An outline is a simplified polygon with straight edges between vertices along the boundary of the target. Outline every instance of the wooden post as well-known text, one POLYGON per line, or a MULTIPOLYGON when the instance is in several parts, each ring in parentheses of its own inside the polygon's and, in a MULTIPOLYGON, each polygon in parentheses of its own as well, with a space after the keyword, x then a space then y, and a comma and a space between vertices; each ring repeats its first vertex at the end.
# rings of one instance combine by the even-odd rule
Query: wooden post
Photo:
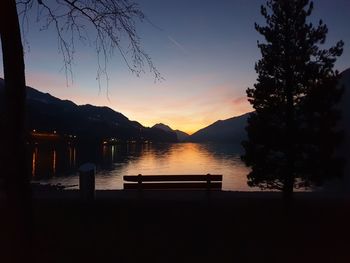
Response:
POLYGON ((86 163, 79 167, 79 182, 80 196, 83 201, 93 201, 95 198, 95 177, 96 167, 94 164, 90 163, 86 163))
MULTIPOLYGON (((137 192, 137 196, 139 205, 141 205, 143 197, 142 184, 142 174, 138 174, 137 179, 137 183, 138 185, 137 190, 138 188, 137 192)), ((141 211, 143 209, 141 208, 137 209, 141 211)))
POLYGON ((210 191, 211 185, 210 174, 207 174, 207 190, 210 191))
POLYGON ((211 198, 211 184, 210 175, 208 172, 207 177, 207 182, 206 180, 207 185, 206 194, 207 198, 207 202, 209 203, 211 198))
POLYGON ((138 174, 138 190, 141 191, 142 189, 142 174, 138 174))

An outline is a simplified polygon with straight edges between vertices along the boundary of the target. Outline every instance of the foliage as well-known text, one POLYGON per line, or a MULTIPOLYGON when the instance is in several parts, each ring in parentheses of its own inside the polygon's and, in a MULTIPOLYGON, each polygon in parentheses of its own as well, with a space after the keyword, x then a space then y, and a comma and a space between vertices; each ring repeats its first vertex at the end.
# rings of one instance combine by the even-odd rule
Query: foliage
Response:
POLYGON ((328 30, 326 25, 320 20, 316 26, 307 21, 313 10, 313 3, 306 0, 268 0, 265 6, 261 6, 261 14, 266 20, 266 26, 255 24, 255 28, 265 39, 264 43, 257 42, 262 56, 254 68, 258 74, 257 82, 253 88, 247 88, 248 99, 256 111, 250 115, 246 129, 248 134, 248 140, 243 142, 245 153, 242 157, 246 164, 252 168, 252 172, 248 176, 248 185, 253 186, 258 186, 263 189, 277 189, 292 193, 294 187, 317 185, 321 184, 326 178, 341 174, 341 161, 334 157, 334 150, 341 137, 335 126, 340 116, 337 106, 343 91, 337 87, 338 72, 333 70, 336 59, 343 53, 343 42, 339 41, 335 46, 328 49, 321 49, 320 45, 324 44, 328 30))

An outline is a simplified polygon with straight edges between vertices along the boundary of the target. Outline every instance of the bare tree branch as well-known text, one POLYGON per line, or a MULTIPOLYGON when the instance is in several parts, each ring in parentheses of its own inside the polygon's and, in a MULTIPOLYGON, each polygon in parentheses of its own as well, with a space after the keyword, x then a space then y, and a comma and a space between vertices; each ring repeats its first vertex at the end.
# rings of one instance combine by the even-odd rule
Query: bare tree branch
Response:
POLYGON ((27 14, 30 9, 36 8, 38 11, 38 20, 44 21, 42 29, 47 29, 52 27, 57 31, 58 48, 63 57, 64 70, 68 82, 68 75, 73 80, 72 65, 74 60, 75 46, 76 40, 93 45, 97 55, 97 79, 100 85, 101 76, 106 78, 108 88, 108 74, 107 68, 109 59, 117 49, 130 71, 138 76, 144 72, 145 64, 154 75, 155 80, 161 80, 162 78, 150 57, 143 49, 141 45, 141 40, 136 31, 136 21, 143 22, 146 18, 137 4, 128 0, 36 0, 16 0, 19 10, 24 22, 27 18, 27 14))

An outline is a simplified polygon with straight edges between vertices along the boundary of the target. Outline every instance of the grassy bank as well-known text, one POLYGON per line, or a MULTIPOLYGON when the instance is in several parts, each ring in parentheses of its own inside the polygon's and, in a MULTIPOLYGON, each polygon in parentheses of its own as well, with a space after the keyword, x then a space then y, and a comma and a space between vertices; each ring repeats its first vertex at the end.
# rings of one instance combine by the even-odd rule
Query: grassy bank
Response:
POLYGON ((350 232, 350 203, 344 197, 320 196, 310 193, 297 195, 291 211, 285 211, 279 193, 231 193, 227 192, 215 193, 209 198, 202 192, 149 192, 140 197, 136 192, 126 193, 121 191, 97 192, 97 200, 91 204, 84 204, 79 201, 77 192, 71 190, 63 199, 53 195, 49 198, 37 197, 33 203, 32 262, 349 262, 350 232))

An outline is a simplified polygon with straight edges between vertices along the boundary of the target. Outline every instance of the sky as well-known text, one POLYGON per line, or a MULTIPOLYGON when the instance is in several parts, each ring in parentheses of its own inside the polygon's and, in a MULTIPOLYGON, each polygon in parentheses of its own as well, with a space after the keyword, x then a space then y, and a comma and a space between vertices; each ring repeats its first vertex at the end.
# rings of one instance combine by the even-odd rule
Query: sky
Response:
MULTIPOLYGON (((102 78, 101 86, 96 80, 97 70, 96 53, 92 47, 77 42, 73 70, 73 80, 67 80, 63 67, 63 58, 58 49, 56 32, 52 29, 44 30, 40 29, 42 24, 32 17, 22 27, 25 38, 26 81, 28 85, 62 99, 68 99, 78 104, 89 104, 109 107, 142 124, 149 127, 161 122, 173 128, 192 133, 218 120, 222 120, 243 114, 252 110, 246 99, 245 90, 254 84, 257 76, 254 69, 254 64, 261 57, 256 42, 261 38, 254 28, 254 22, 264 23, 260 13, 260 6, 265 0, 135 0, 151 22, 136 25, 144 48, 151 57, 153 62, 163 77, 163 81, 155 81, 153 76, 145 66, 145 73, 138 77, 131 73, 120 55, 116 54, 108 61, 108 72, 109 82, 108 87, 102 78)), ((328 25, 329 31, 325 48, 341 39, 345 41, 344 53, 334 67, 340 71, 350 67, 350 0, 314 0, 315 6, 311 19, 317 22, 320 18, 328 25)), ((0 65, 0 76, 3 76, 2 65, 0 65)))

